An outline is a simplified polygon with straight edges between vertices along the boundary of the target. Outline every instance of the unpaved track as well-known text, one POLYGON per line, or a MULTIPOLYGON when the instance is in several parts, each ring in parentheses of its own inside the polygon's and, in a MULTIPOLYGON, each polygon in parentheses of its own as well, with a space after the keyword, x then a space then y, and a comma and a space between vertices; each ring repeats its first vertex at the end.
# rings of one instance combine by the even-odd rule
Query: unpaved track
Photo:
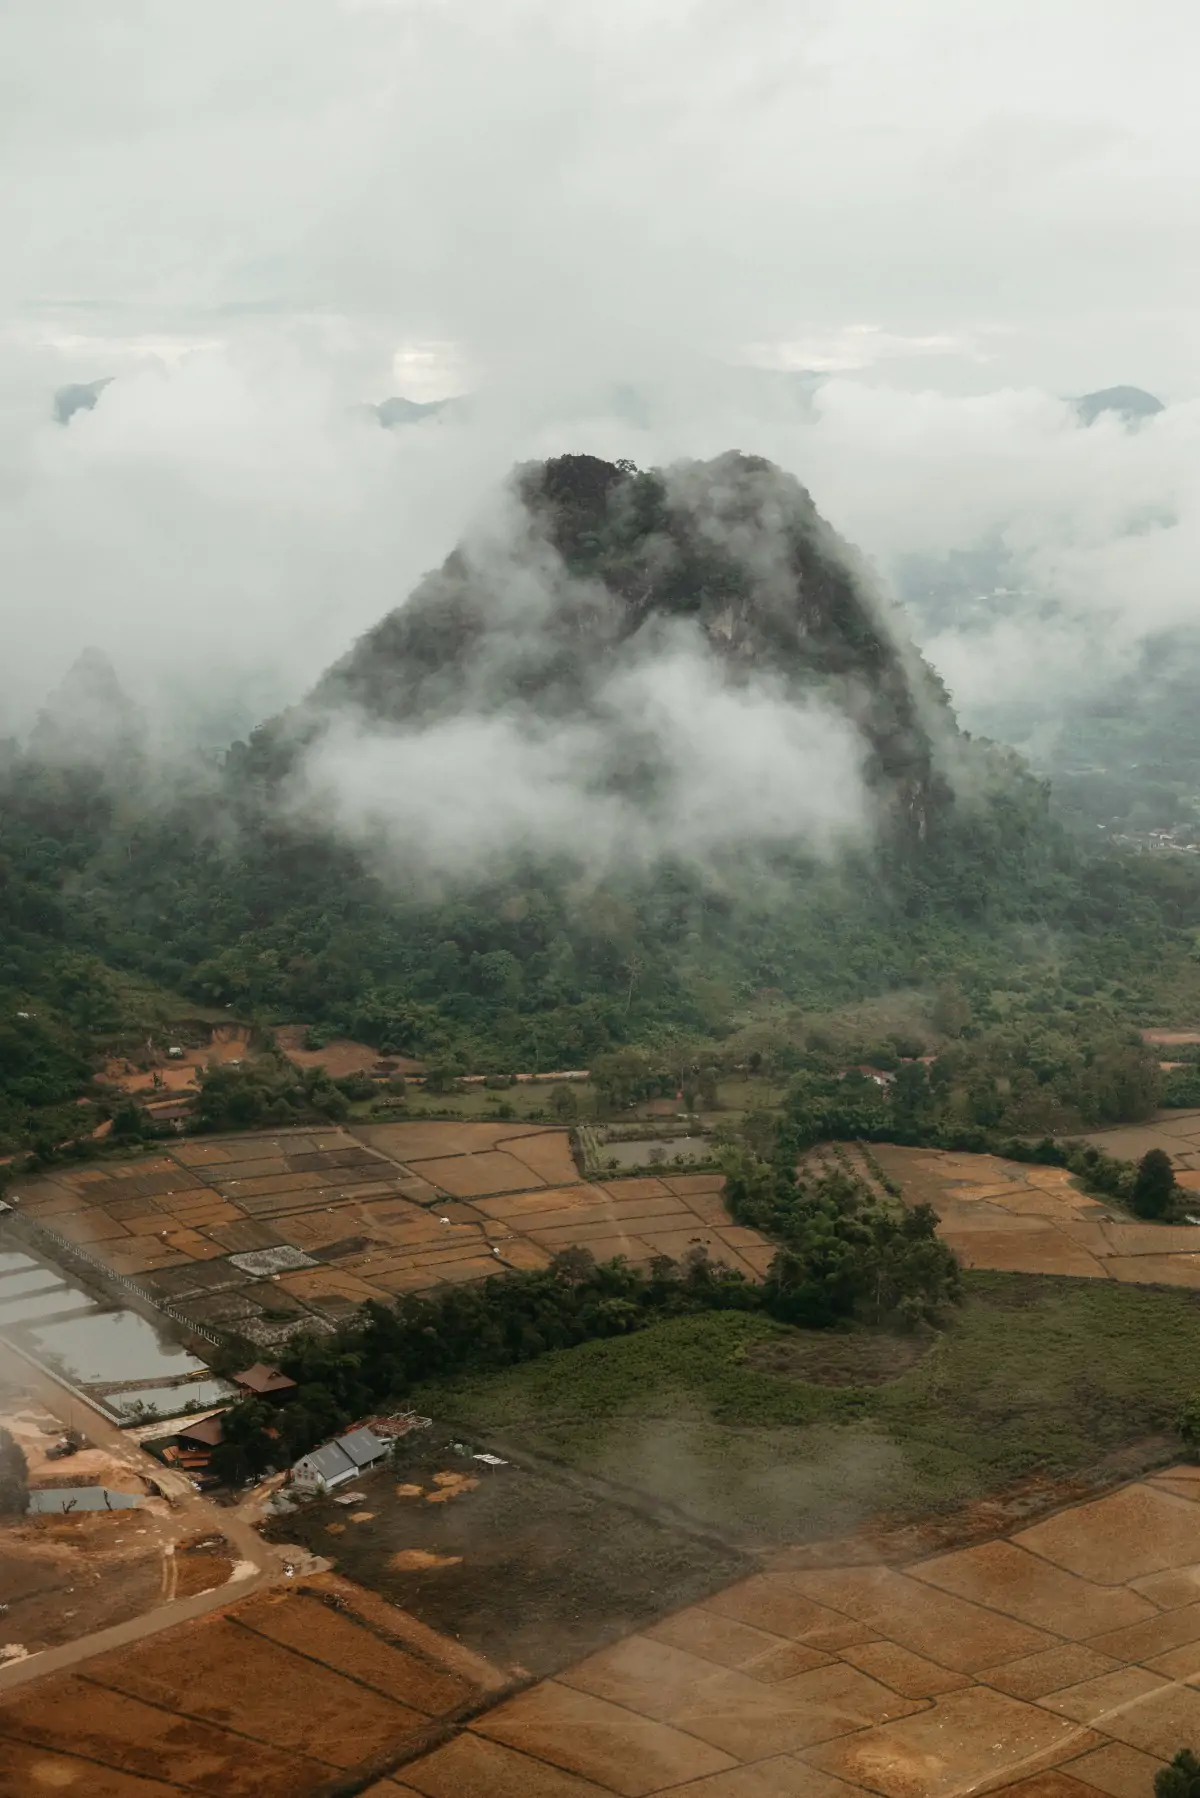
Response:
POLYGON ((223 1585, 193 1598, 161 1605, 124 1624, 99 1631, 57 1648, 42 1651, 0 1669, 0 1695, 48 1674, 63 1671, 82 1661, 133 1643, 232 1603, 239 1602, 277 1581, 274 1573, 261 1572, 255 1576, 223 1585))
POLYGON ((230 1542, 240 1560, 253 1566, 255 1573, 194 1597, 161 1605, 126 1623, 103 1630, 51 1650, 45 1650, 0 1669, 0 1693, 113 1648, 131 1643, 250 1595, 282 1577, 278 1555, 234 1508, 220 1508, 197 1492, 189 1480, 168 1471, 77 1393, 5 1340, 0 1340, 0 1370, 29 1388, 55 1415, 86 1435, 91 1442, 158 1484, 170 1502, 182 1534, 220 1534, 230 1542))

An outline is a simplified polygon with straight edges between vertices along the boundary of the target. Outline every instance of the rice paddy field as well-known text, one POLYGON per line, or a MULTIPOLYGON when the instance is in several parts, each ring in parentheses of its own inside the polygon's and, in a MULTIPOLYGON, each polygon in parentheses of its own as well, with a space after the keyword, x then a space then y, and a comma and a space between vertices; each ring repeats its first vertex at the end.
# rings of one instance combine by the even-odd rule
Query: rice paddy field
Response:
POLYGON ((719 1175, 681 1175, 584 1181, 571 1154, 568 1132, 520 1123, 427 1121, 180 1139, 140 1158, 89 1165, 19 1182, 8 1195, 22 1214, 96 1259, 107 1271, 129 1277, 188 1321, 245 1337, 266 1350, 300 1331, 328 1330, 371 1299, 387 1301, 449 1282, 475 1281, 504 1270, 543 1267, 562 1248, 584 1244, 601 1260, 619 1254, 637 1262, 702 1246, 751 1278, 764 1272, 773 1250, 761 1235, 735 1226, 724 1206, 719 1175))
MULTIPOLYGON (((137 1798, 184 1791, 244 1798, 414 1798, 946 1798, 997 1790, 1016 1798, 1151 1798, 1154 1773, 1183 1744, 1200 1741, 1200 1475, 1181 1459, 1174 1418, 1196 1390, 1200 1326, 1190 1227, 1141 1225, 1088 1198, 1056 1171, 973 1157, 842 1146, 813 1156, 935 1205, 966 1266, 964 1303, 939 1334, 800 1333, 742 1313, 690 1316, 409 1396, 437 1422, 356 1489, 277 1520, 273 1532, 333 1565, 178 1629, 0 1694, 0 1798, 59 1791, 137 1798)), ((431 1121, 182 1141, 168 1152, 26 1185, 21 1204, 72 1239, 149 1282, 171 1277, 172 1304, 231 1299, 265 1319, 334 1321, 369 1297, 535 1264, 573 1242, 639 1259, 696 1245, 761 1274, 771 1246, 730 1221, 715 1175, 584 1181, 563 1132, 510 1124, 431 1121), (216 1267, 229 1286, 186 1285, 216 1267)))
POLYGON ((306 1798, 338 1789, 362 1790, 377 1763, 381 1768, 453 1717, 509 1683, 499 1670, 333 1575, 317 1575, 113 1653, 84 1660, 76 1670, 29 1684, 0 1699, 0 1798, 34 1798, 42 1792, 86 1792, 89 1798, 149 1798, 153 1795, 195 1791, 221 1798, 306 1798))

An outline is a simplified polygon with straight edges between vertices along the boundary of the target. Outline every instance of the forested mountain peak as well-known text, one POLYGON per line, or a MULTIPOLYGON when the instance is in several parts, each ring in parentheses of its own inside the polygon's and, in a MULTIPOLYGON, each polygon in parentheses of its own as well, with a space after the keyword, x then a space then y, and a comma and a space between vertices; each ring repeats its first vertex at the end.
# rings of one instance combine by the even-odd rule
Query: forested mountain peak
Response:
POLYGON ((723 685, 737 689, 762 681, 799 703, 815 698, 850 721, 865 741, 868 783, 898 799, 921 828, 938 793, 938 747, 958 738, 944 689, 909 640, 899 614, 875 589, 865 567, 822 517, 800 482, 762 458, 733 453, 653 471, 588 455, 566 455, 518 468, 510 484, 511 505, 501 521, 471 535, 319 683, 310 703, 319 712, 352 706, 372 720, 403 730, 464 713, 527 712, 543 719, 602 713, 612 678, 685 642, 707 659, 723 685))
POLYGON ((30 751, 35 758, 54 765, 76 765, 115 772, 118 765, 138 748, 144 731, 140 711, 126 693, 107 655, 91 646, 79 655, 57 687, 49 694, 31 732, 30 751))

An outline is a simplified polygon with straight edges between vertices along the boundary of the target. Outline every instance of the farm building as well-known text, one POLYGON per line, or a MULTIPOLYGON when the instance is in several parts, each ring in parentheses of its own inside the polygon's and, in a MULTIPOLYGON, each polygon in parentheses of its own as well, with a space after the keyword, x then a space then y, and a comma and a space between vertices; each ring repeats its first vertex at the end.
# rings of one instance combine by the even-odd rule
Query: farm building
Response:
POLYGON ((296 1382, 282 1372, 277 1366, 257 1363, 233 1376, 234 1382, 243 1393, 278 1402, 286 1401, 296 1389, 296 1382))
POLYGON ((389 1447, 368 1428, 360 1428, 330 1442, 300 1458, 293 1466, 291 1475, 293 1483, 323 1491, 331 1490, 380 1464, 387 1456, 389 1447))
POLYGON ((223 1441, 223 1424, 221 1415, 218 1413, 194 1422, 182 1422, 176 1432, 176 1439, 183 1444, 195 1444, 208 1448, 215 1447, 223 1441))
POLYGON ((212 1452, 224 1440, 222 1414, 217 1412, 200 1418, 178 1420, 171 1440, 155 1444, 153 1452, 157 1452, 167 1466, 184 1473, 203 1490, 218 1482, 212 1467, 212 1452))

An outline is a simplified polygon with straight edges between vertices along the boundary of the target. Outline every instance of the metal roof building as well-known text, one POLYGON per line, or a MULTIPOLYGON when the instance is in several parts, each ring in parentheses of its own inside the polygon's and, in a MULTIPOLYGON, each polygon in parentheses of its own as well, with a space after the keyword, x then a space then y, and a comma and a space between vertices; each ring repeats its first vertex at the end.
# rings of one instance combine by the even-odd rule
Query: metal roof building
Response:
POLYGON ((362 1428, 351 1432, 306 1454, 293 1465, 291 1476, 294 1483, 314 1487, 319 1490, 331 1490, 375 1466, 388 1456, 388 1445, 382 1441, 369 1428, 362 1428))

